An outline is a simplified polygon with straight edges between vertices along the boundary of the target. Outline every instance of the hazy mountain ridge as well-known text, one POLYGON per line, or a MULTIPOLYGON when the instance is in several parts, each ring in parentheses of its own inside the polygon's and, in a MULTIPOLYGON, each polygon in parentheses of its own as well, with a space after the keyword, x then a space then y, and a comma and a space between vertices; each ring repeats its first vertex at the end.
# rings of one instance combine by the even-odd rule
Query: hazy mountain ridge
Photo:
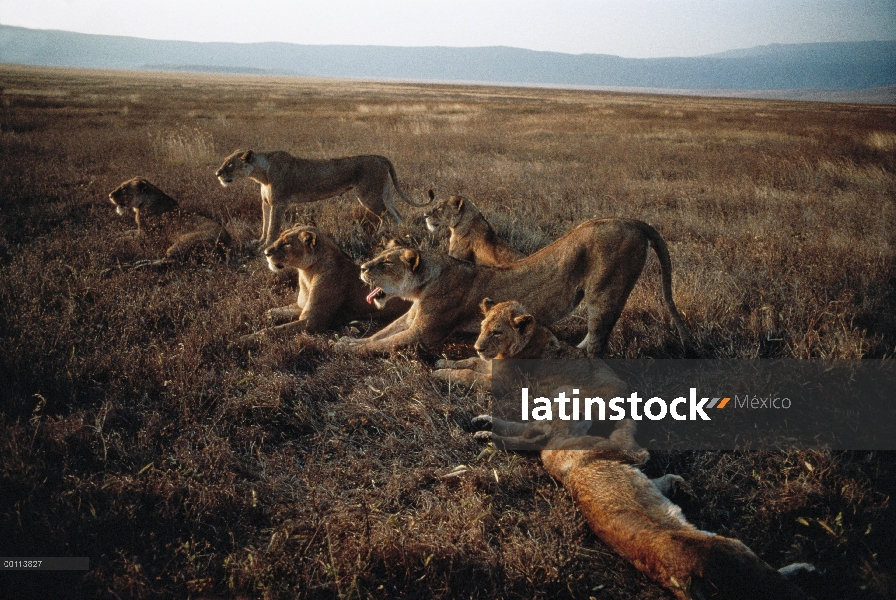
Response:
POLYGON ((37 65, 100 68, 286 74, 332 77, 602 86, 673 89, 716 90, 859 90, 896 85, 896 41, 775 45, 729 51, 709 56, 682 58, 635 59, 593 54, 577 55, 502 47, 454 48, 450 47, 316 46, 272 42, 247 44, 208 42, 163 41, 117 36, 94 35, 52 30, 36 30, 0 25, 0 62, 37 65))

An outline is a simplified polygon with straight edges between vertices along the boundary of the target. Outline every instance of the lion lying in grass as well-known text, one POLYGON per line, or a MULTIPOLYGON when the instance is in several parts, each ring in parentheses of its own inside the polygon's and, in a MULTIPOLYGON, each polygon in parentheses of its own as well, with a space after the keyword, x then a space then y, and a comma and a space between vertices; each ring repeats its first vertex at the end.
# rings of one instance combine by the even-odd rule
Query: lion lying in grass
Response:
MULTIPOLYGON (((434 233, 446 226, 450 232, 448 256, 486 266, 503 266, 525 257, 523 253, 519 252, 497 236, 494 230, 475 205, 468 199, 458 196, 451 196, 424 214, 427 228, 434 233)), ((430 198, 434 200, 434 196, 430 190, 430 198)))
POLYGON ((437 369, 432 375, 437 378, 485 390, 490 388, 492 359, 566 359, 585 358, 585 351, 558 340, 551 330, 537 323, 534 317, 517 301, 497 303, 486 297, 480 305, 484 317, 480 327, 480 334, 473 346, 479 356, 456 361, 440 360, 435 365, 437 369))
POLYGON ((367 289, 359 277, 360 269, 337 245, 333 240, 312 226, 296 226, 282 233, 279 238, 264 251, 270 271, 277 272, 286 269, 297 269, 299 291, 296 303, 268 310, 266 316, 272 322, 286 323, 239 338, 241 342, 255 341, 267 336, 301 332, 318 333, 326 331, 337 325, 360 319, 393 319, 406 311, 410 303, 396 298, 380 309, 367 298, 367 289))
POLYGON ((170 244, 165 253, 166 259, 182 259, 199 253, 208 252, 223 254, 231 243, 231 236, 222 225, 211 217, 181 209, 178 202, 143 177, 135 177, 124 182, 109 194, 110 201, 114 204, 119 215, 126 215, 129 209, 134 213, 138 235, 147 235, 153 237, 165 237, 170 244))
POLYGON ((534 425, 507 422, 487 415, 473 419, 477 427, 492 427, 492 431, 480 431, 475 434, 476 439, 493 441, 497 446, 511 450, 538 450, 546 470, 568 490, 591 528, 603 542, 630 561, 640 571, 667 588, 679 599, 754 600, 758 599, 793 600, 807 598, 805 594, 787 579, 806 571, 815 571, 811 564, 797 563, 776 571, 738 540, 699 530, 687 522, 680 509, 666 497, 672 488, 683 481, 679 476, 669 475, 653 480, 647 478, 639 468, 650 455, 634 441, 635 422, 629 419, 622 420, 609 438, 577 435, 568 429, 565 421, 541 421, 534 425))
POLYGON ((273 244, 280 232, 284 213, 290 204, 311 202, 336 197, 354 188, 361 204, 379 220, 388 211, 397 222, 401 222, 401 216, 394 206, 391 193, 393 189, 403 201, 412 206, 427 206, 411 202, 400 189, 393 164, 384 156, 366 155, 332 159, 307 159, 294 157, 283 151, 259 152, 238 150, 226 158, 215 174, 221 184, 226 187, 237 178, 248 178, 260 184, 262 201, 262 234, 258 242, 267 245, 273 244))
POLYGON ((436 253, 397 247, 389 248, 361 266, 361 278, 375 289, 371 295, 378 303, 395 295, 415 303, 406 314, 369 338, 344 342, 363 353, 382 353, 419 343, 436 350, 451 332, 472 325, 477 326, 482 317, 478 308, 482 298, 489 297, 498 302, 515 299, 525 306, 540 323, 548 326, 567 315, 582 302, 587 312, 588 334, 580 345, 592 356, 600 354, 645 264, 648 248, 653 247, 660 261, 664 299, 684 345, 688 344, 689 336, 676 309, 671 292, 671 264, 665 243, 655 229, 643 222, 623 219, 598 219, 585 222, 563 237, 531 256, 502 267, 479 266, 436 253))

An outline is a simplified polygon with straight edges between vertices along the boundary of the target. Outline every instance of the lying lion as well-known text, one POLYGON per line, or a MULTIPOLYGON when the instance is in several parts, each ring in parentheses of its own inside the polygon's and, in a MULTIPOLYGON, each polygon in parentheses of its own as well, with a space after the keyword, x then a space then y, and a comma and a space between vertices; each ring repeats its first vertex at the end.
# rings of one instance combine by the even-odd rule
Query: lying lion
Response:
POLYGON ((686 521, 680 508, 665 497, 683 479, 675 474, 649 480, 639 468, 650 455, 634 441, 635 423, 630 419, 622 420, 609 438, 570 435, 564 421, 540 422, 534 425, 507 422, 485 415, 473 419, 477 427, 492 427, 492 431, 480 431, 475 434, 476 439, 488 440, 505 449, 538 450, 546 470, 569 491, 591 528, 604 543, 633 563, 636 568, 671 591, 679 599, 755 600, 759 599, 794 600, 808 597, 788 579, 804 571, 815 571, 811 564, 795 563, 776 571, 738 540, 699 530, 686 521))
POLYGON ((497 303, 486 297, 480 305, 484 317, 480 327, 480 334, 473 346, 479 356, 456 361, 438 360, 433 376, 440 379, 460 383, 470 387, 487 390, 490 385, 492 360, 511 359, 566 359, 585 358, 585 351, 558 340, 551 330, 537 323, 534 317, 517 301, 497 303))
POLYGON ((167 249, 165 255, 167 259, 181 259, 200 252, 222 252, 231 244, 231 238, 228 232, 219 222, 208 216, 180 209, 178 202, 143 177, 135 177, 124 182, 109 194, 110 201, 114 204, 119 215, 126 215, 129 209, 134 213, 138 235, 165 236, 171 244, 167 249))
POLYGON ((653 247, 660 261, 664 299, 684 345, 688 344, 689 337, 675 306, 671 292, 671 264, 665 242, 655 229, 640 221, 621 219, 597 219, 584 222, 565 236, 531 256, 502 267, 479 266, 436 253, 397 247, 388 249, 361 266, 361 278, 375 289, 371 294, 378 303, 397 295, 415 304, 405 315, 369 338, 344 342, 364 353, 391 352, 400 347, 421 343, 436 350, 449 334, 482 320, 478 305, 482 298, 489 297, 498 302, 516 299, 543 325, 549 325, 568 315, 578 304, 583 303, 587 313, 588 334, 579 346, 592 356, 600 354, 643 268, 649 247, 653 247))
MULTIPOLYGON (((458 196, 451 196, 424 214, 427 229, 435 233, 445 226, 450 232, 448 256, 486 266, 505 266, 526 256, 522 253, 516 250, 500 238, 475 205, 468 199, 458 196)), ((434 196, 430 190, 430 198, 434 200, 434 196)))
POLYGON ((264 250, 270 270, 276 272, 286 269, 298 269, 298 297, 296 303, 268 310, 266 316, 272 322, 286 323, 239 338, 241 342, 248 342, 269 336, 300 332, 317 333, 326 331, 339 324, 367 318, 393 319, 407 310, 411 303, 395 298, 380 310, 367 296, 367 289, 359 277, 360 269, 337 245, 333 240, 312 226, 296 226, 282 233, 276 241, 264 250))
POLYGON ((267 245, 273 244, 279 234, 285 209, 291 204, 318 201, 338 196, 354 188, 360 203, 379 220, 387 211, 400 223, 402 217, 393 204, 391 190, 395 190, 403 201, 412 206, 427 206, 411 202, 400 189, 393 164, 384 156, 366 155, 332 159, 306 159, 294 157, 283 151, 259 152, 238 150, 226 158, 215 174, 225 188, 237 178, 246 177, 260 184, 262 201, 262 234, 258 242, 267 245))

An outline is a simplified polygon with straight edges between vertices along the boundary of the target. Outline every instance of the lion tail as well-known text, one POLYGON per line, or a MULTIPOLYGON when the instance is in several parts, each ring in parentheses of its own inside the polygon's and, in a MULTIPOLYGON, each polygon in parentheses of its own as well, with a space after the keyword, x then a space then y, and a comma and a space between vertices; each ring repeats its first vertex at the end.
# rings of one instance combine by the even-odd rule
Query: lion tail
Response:
POLYGON ((680 316, 673 299, 672 292, 672 265, 666 242, 659 233, 651 226, 645 223, 644 230, 655 252, 660 263, 662 279, 662 288, 664 299, 685 350, 689 349, 692 344, 692 339, 680 316))
POLYGON ((430 198, 429 202, 421 203, 417 203, 410 201, 401 189, 398 182, 396 172, 391 162, 387 160, 390 176, 395 189, 404 202, 413 207, 424 207, 432 204, 434 198, 430 198))

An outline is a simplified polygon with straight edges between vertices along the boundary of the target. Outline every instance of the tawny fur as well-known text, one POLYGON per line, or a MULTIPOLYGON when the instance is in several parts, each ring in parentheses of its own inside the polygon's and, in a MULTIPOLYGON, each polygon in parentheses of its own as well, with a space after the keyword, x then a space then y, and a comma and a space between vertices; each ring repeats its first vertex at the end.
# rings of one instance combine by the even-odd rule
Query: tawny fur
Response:
POLYGON ((146 235, 150 237, 162 237, 170 244, 165 253, 167 259, 182 259, 201 252, 222 252, 231 244, 231 237, 225 228, 213 218, 194 212, 183 210, 175 200, 143 177, 135 177, 122 183, 108 195, 119 215, 125 215, 129 210, 133 212, 136 222, 138 235, 146 235))
POLYGON ((406 311, 411 304, 395 297, 381 309, 366 301, 367 289, 359 277, 360 269, 337 245, 331 238, 312 226, 297 226, 282 233, 279 238, 264 251, 270 269, 275 272, 285 269, 297 269, 299 293, 296 303, 268 310, 267 316, 271 321, 287 323, 266 329, 241 338, 242 342, 256 340, 267 336, 301 332, 318 333, 326 331, 337 325, 357 320, 370 318, 384 320, 393 319, 406 311))
POLYGON ((585 357, 585 352, 556 338, 552 331, 537 322, 522 305, 515 301, 496 303, 487 297, 480 305, 484 317, 480 327, 480 333, 474 345, 478 356, 456 361, 438 360, 433 377, 485 390, 491 387, 492 360, 509 359, 573 359, 585 357))
POLYGON ((564 433, 565 422, 541 422, 534 426, 505 422, 495 418, 484 416, 476 419, 479 424, 491 423, 493 432, 477 432, 477 439, 489 439, 505 449, 533 450, 540 446, 540 455, 546 470, 568 490, 591 528, 603 542, 630 561, 637 569, 667 588, 679 599, 753 600, 758 599, 792 600, 806 598, 805 594, 784 577, 805 569, 812 570, 811 565, 798 564, 776 571, 738 540, 699 530, 685 520, 680 508, 666 498, 669 488, 683 479, 672 474, 650 481, 637 466, 647 461, 649 454, 634 441, 635 423, 629 419, 621 421, 609 439, 595 436, 575 436, 564 433))
POLYGON ((392 202, 392 189, 406 203, 413 206, 426 206, 411 202, 400 189, 393 164, 384 156, 365 155, 331 159, 311 159, 297 158, 283 151, 259 152, 250 150, 235 152, 226 158, 215 175, 225 187, 238 178, 248 178, 260 184, 262 201, 262 233, 259 242, 268 245, 272 244, 280 233, 285 210, 292 204, 311 202, 335 197, 354 189, 359 202, 378 220, 388 211, 398 223, 402 218, 392 202))
POLYGON ((348 342, 361 353, 382 353, 419 343, 436 351, 451 332, 480 322, 479 302, 487 296, 498 302, 516 299, 527 308, 539 323, 548 326, 569 314, 578 304, 583 303, 587 313, 588 334, 581 344, 591 357, 600 354, 643 268, 649 247, 653 247, 660 261, 664 299, 684 345, 688 343, 689 336, 671 298, 671 264, 665 243, 653 227, 639 221, 622 219, 598 219, 585 222, 565 236, 531 256, 502 267, 483 267, 432 252, 401 248, 388 249, 361 266, 361 276, 368 284, 381 288, 385 297, 398 296, 414 302, 412 310, 370 338, 348 342))
POLYGON ((512 247, 498 236, 492 227, 474 204, 468 199, 458 196, 451 196, 424 214, 427 228, 434 232, 446 226, 450 232, 448 256, 485 266, 504 266, 526 256, 512 247))

